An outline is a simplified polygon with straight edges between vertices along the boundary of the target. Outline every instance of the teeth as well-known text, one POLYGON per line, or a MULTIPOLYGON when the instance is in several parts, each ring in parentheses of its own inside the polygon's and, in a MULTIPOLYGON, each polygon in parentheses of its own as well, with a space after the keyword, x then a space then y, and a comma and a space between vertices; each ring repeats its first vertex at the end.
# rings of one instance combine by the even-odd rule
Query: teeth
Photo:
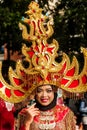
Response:
POLYGON ((45 99, 41 99, 42 101, 47 102, 49 100, 45 99))

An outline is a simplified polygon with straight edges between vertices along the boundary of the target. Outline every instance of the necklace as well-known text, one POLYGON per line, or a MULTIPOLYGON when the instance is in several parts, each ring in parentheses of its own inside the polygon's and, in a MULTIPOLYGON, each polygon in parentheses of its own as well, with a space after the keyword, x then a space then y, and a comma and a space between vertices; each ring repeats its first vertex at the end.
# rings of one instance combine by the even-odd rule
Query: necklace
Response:
POLYGON ((41 114, 39 119, 39 123, 38 128, 39 126, 40 130, 50 130, 54 128, 56 124, 55 119, 55 115, 53 111, 46 111, 42 112, 41 110, 41 114))

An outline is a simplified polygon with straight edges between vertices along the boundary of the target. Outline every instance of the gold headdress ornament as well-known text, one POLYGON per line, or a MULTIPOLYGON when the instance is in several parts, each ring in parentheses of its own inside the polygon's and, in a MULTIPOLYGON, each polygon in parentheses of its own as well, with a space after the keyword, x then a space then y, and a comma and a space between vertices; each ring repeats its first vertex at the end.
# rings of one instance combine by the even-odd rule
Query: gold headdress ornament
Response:
MULTIPOLYGON (((6 83, 1 73, 0 71, 0 75, 0 97, 7 101, 15 103, 17 103, 23 100, 31 94, 32 92, 37 86, 45 84, 50 84, 55 85, 59 87, 67 92, 76 93, 81 93, 87 91, 87 51, 85 48, 81 48, 82 51, 84 55, 84 66, 82 71, 79 75, 79 66, 76 57, 74 57, 72 63, 70 63, 69 57, 64 53, 63 52, 63 57, 61 63, 56 62, 55 59, 56 58, 58 54, 57 53, 59 46, 58 42, 57 41, 53 39, 52 43, 48 44, 47 40, 53 33, 53 29, 51 24, 49 20, 46 25, 46 21, 47 17, 42 14, 42 10, 36 2, 31 2, 29 6, 29 10, 25 12, 29 17, 30 18, 24 18, 22 21, 30 26, 30 30, 28 34, 27 28, 24 23, 19 23, 19 26, 21 30, 22 28, 22 33, 23 39, 27 40, 28 42, 32 42, 32 44, 29 48, 25 45, 23 45, 22 50, 23 55, 25 56, 25 60, 29 62, 29 67, 25 68, 22 63, 22 61, 17 62, 15 72, 10 66, 9 70, 9 74, 10 84, 6 83)), ((0 70, 1 71, 2 66, 2 62, 0 65, 0 70)))

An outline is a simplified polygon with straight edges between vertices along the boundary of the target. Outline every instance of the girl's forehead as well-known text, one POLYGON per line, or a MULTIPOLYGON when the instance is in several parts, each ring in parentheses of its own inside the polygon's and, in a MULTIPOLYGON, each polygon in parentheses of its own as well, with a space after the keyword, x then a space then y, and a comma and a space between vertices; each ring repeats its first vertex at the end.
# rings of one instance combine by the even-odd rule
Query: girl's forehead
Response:
POLYGON ((52 90, 52 86, 50 85, 45 85, 37 87, 37 89, 40 88, 42 89, 47 88, 51 88, 52 90))

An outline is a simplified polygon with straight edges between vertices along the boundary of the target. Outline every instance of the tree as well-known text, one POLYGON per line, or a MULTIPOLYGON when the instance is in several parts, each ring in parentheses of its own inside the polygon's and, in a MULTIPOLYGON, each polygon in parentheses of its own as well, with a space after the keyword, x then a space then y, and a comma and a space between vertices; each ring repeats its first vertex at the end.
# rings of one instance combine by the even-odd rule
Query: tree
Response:
POLYGON ((23 40, 22 39, 19 27, 18 28, 18 24, 21 20, 22 16, 26 15, 23 13, 25 12, 30 1, 26 0, 1 0, 0 7, 0 32, 1 30, 0 35, 0 48, 3 45, 7 45, 6 47, 8 51, 7 56, 8 57, 7 60, 3 61, 2 71, 3 71, 2 73, 5 79, 6 78, 7 80, 7 75, 9 66, 13 66, 12 67, 14 70, 15 62, 12 60, 11 59, 10 53, 11 49, 12 51, 11 55, 13 52, 14 54, 18 51, 20 54, 21 52, 21 48, 23 40))
POLYGON ((13 51, 18 50, 22 49, 21 48, 22 39, 19 27, 18 28, 18 23, 19 23, 26 10, 29 3, 29 1, 27 0, 4 0, 3 3, 0 3, 0 31, 1 29, 0 36, 0 46, 6 43, 7 43, 7 46, 8 50, 12 49, 13 51))
POLYGON ((66 1, 62 0, 60 5, 58 5, 58 9, 61 10, 65 11, 64 12, 63 16, 60 15, 60 13, 59 11, 57 16, 57 13, 54 18, 55 22, 55 28, 56 32, 55 36, 57 37, 58 33, 60 36, 60 41, 62 44, 61 48, 64 49, 65 52, 75 51, 79 51, 80 47, 80 46, 87 47, 86 43, 87 41, 87 13, 87 1, 83 0, 71 0, 73 1, 68 0, 66 1), (60 33, 61 31, 61 35, 60 33))

